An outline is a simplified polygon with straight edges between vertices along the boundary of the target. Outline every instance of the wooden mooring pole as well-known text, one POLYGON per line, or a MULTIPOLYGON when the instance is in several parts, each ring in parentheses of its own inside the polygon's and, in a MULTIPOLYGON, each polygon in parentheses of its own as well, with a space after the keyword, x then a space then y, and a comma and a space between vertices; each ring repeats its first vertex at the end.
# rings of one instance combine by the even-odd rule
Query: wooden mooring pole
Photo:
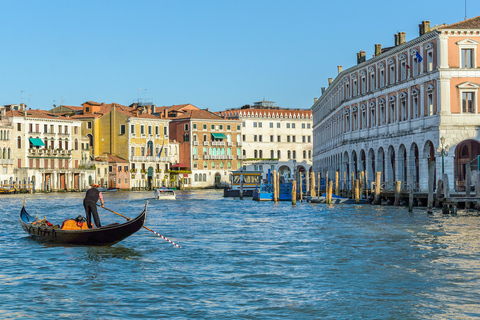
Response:
POLYGON ((413 176, 413 170, 410 170, 409 181, 409 198, 408 207, 408 211, 411 212, 413 211, 413 191, 414 187, 413 176))
POLYGON ((332 202, 333 185, 333 180, 331 180, 329 181, 328 192, 328 204, 331 204, 332 202))
POLYGON ((315 187, 316 189, 315 180, 315 174, 312 170, 311 175, 311 189, 310 196, 312 197, 316 197, 316 192, 315 187))
POLYGON ((360 180, 356 179, 354 181, 354 191, 355 201, 357 205, 359 202, 360 194, 359 181, 360 180))
POLYGON ((379 170, 377 173, 376 171, 375 187, 375 191, 374 204, 379 205, 381 201, 380 199, 381 185, 381 174, 382 174, 379 170))
POLYGON ((273 190, 274 202, 276 203, 278 202, 277 185, 277 173, 275 169, 273 172, 273 190))
POLYGON ((292 196, 292 205, 296 205, 296 180, 293 180, 292 183, 291 198, 292 196))
POLYGON ((340 195, 340 191, 339 178, 339 173, 340 172, 336 171, 335 176, 335 193, 338 197, 340 195))
POLYGON ((401 185, 401 181, 396 181, 395 190, 395 200, 394 204, 395 206, 399 206, 400 201, 401 185))
POLYGON ((434 177, 435 163, 433 160, 430 164, 428 172, 428 190, 427 209, 427 213, 431 214, 432 213, 433 213, 432 209, 433 205, 433 201, 434 181, 434 177))

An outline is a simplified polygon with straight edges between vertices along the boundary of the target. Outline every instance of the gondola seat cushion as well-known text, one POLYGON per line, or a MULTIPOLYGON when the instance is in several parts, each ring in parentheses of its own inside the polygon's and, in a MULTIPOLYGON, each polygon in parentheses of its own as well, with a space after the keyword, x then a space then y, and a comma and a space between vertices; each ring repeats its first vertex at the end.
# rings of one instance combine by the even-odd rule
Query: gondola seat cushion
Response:
POLYGON ((88 229, 88 226, 86 222, 79 222, 74 219, 66 219, 68 220, 64 220, 61 227, 62 230, 79 230, 88 229))

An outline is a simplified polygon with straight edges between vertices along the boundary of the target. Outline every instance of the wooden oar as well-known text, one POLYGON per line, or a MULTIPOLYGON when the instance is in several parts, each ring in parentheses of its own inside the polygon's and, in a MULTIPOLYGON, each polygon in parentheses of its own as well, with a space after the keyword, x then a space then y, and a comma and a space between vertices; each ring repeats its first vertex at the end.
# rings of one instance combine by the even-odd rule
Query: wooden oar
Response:
MULTIPOLYGON (((181 248, 182 247, 167 238, 158 233, 151 229, 145 226, 142 227, 150 231, 158 236, 159 236, 165 240, 171 243, 179 248, 181 248)), ((131 219, 121 214, 109 209, 105 207, 102 207, 102 208, 118 215, 126 219, 127 219, 127 221, 131 220, 131 219)), ((101 206, 97 204, 97 206, 101 207, 101 206)))

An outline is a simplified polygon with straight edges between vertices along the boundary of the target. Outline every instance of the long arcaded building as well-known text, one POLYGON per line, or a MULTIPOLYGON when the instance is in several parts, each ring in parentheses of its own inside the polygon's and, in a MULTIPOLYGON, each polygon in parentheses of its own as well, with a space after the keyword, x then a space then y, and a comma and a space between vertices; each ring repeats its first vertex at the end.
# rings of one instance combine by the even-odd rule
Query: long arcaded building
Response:
POLYGON ((339 66, 336 79, 329 79, 329 85, 312 107, 313 114, 314 170, 324 172, 328 171, 355 172, 366 170, 368 180, 372 182, 375 171, 380 171, 384 182, 403 181, 405 185, 412 173, 414 186, 420 190, 428 190, 428 168, 431 161, 436 161, 436 178, 440 178, 443 169, 449 176, 450 188, 461 190, 465 188, 466 165, 480 154, 480 116, 478 106, 478 90, 480 86, 480 52, 478 46, 480 42, 480 16, 453 24, 430 27, 430 21, 423 21, 419 26, 419 36, 407 42, 403 31, 395 35, 395 46, 386 48, 376 43, 374 57, 367 60, 363 50, 357 54, 357 65, 344 70, 339 66), (442 157, 437 151, 442 137, 450 147, 442 169, 442 157))

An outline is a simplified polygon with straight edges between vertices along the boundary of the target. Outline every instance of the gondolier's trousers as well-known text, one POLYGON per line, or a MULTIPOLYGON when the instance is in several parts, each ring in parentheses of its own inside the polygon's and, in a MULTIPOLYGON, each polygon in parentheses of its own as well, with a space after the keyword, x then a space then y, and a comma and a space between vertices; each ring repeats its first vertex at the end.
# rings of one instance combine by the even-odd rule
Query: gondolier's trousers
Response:
POLYGON ((101 227, 101 225, 97 210, 97 207, 95 202, 90 200, 84 200, 83 202, 86 214, 87 224, 88 228, 92 228, 91 221, 91 217, 93 214, 94 223, 97 228, 101 227))

